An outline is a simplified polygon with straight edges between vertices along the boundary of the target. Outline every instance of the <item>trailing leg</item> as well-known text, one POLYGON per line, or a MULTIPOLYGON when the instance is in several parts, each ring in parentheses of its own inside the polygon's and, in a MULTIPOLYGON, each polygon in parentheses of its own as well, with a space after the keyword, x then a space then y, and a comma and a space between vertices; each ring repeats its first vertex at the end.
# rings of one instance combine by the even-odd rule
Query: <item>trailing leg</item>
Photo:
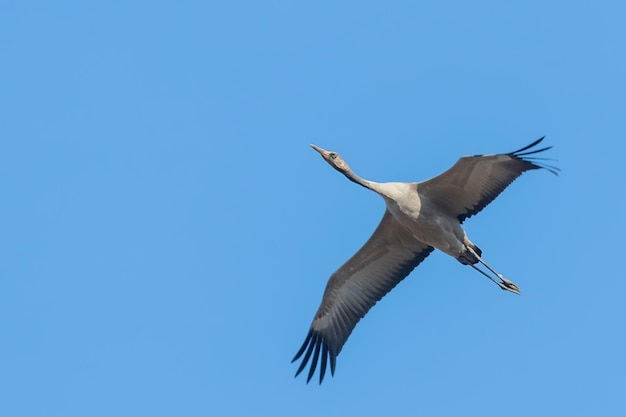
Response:
POLYGON ((466 245, 468 253, 463 255, 458 258, 460 262, 470 266, 495 283, 502 289, 518 294, 520 294, 520 290, 518 286, 511 281, 507 279, 497 272, 481 259, 480 254, 474 248, 478 249, 474 244, 470 245, 466 245), (476 266, 475 263, 481 263, 499 279, 497 279, 491 276, 476 266))

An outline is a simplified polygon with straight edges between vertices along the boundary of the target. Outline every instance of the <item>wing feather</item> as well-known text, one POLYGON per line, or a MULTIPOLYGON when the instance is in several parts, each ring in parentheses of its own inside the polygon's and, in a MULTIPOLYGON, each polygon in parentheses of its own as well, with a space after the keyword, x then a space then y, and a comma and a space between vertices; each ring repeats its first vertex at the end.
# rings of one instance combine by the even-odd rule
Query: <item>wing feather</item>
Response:
POLYGON ((438 176, 426 181, 418 183, 417 188, 421 198, 428 201, 437 207, 445 214, 458 218, 461 222, 481 211, 504 191, 515 179, 528 170, 541 169, 546 169, 557 175, 558 168, 538 162, 541 158, 528 157, 532 155, 551 149, 547 147, 530 151, 545 138, 542 137, 529 145, 511 153, 490 155, 479 155, 462 157, 450 169, 438 176))
POLYGON ((316 314, 305 341, 293 360, 297 360, 304 354, 302 361, 297 371, 296 376, 303 371, 312 356, 307 382, 313 377, 317 366, 321 347, 321 355, 320 384, 325 376, 327 363, 330 362, 331 375, 334 375, 337 356, 359 320, 386 294, 392 289, 432 252, 432 247, 415 239, 386 211, 379 225, 371 237, 358 252, 332 275, 327 284, 321 304, 316 314))

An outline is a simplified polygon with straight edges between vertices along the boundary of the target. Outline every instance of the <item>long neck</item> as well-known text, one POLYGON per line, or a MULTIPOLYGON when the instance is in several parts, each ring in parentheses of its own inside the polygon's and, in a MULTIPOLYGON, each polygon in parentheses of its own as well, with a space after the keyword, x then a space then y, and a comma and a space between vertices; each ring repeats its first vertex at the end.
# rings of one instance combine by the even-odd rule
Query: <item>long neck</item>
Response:
POLYGON ((348 169, 344 171, 341 171, 349 180, 366 188, 377 192, 375 185, 376 183, 366 180, 362 178, 355 174, 352 170, 348 169))
POLYGON ((394 198, 389 187, 390 183, 381 183, 367 180, 362 178, 357 175, 349 168, 348 169, 340 171, 351 181, 380 195, 384 198, 387 199, 387 198, 394 199, 394 198))

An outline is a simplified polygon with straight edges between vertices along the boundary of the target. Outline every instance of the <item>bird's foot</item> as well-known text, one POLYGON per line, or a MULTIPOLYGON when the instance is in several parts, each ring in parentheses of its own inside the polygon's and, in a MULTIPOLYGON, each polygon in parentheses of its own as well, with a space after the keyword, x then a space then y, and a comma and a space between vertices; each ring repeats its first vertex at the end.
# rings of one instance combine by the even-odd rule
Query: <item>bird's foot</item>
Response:
POLYGON ((501 289, 509 291, 519 295, 521 294, 521 292, 519 288, 516 284, 500 275, 498 277, 503 281, 501 282, 497 282, 501 289))

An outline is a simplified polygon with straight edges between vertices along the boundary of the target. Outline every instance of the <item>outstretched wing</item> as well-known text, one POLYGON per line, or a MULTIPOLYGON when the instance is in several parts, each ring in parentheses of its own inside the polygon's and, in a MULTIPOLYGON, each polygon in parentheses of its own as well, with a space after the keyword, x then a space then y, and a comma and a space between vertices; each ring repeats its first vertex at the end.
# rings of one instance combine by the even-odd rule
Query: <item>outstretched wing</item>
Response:
POLYGON ((320 384, 324 377, 329 359, 331 372, 334 376, 336 358, 358 321, 386 294, 411 272, 434 248, 415 239, 386 211, 379 225, 371 237, 359 251, 331 276, 327 284, 321 304, 316 314, 305 341, 292 361, 296 361, 304 354, 302 361, 295 375, 298 376, 312 359, 307 379, 308 383, 315 372, 318 361, 321 356, 320 384))
POLYGON ((558 168, 540 163, 541 158, 528 157, 547 150, 552 147, 530 150, 544 139, 543 137, 527 146, 514 152, 503 154, 467 156, 459 159, 455 165, 442 174, 424 182, 418 183, 417 188, 420 197, 429 201, 439 208, 442 213, 458 218, 461 222, 479 212, 490 203, 509 185, 525 171, 544 168, 557 175, 558 168))

